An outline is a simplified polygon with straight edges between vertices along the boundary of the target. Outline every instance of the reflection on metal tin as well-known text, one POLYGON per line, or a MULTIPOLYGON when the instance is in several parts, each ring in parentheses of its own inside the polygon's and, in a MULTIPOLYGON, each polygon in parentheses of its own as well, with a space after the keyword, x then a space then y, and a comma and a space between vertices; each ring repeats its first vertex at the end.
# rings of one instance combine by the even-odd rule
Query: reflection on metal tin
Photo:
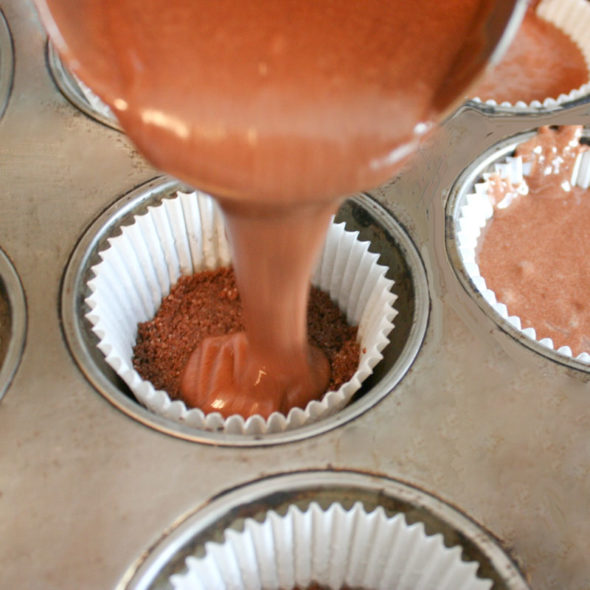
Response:
MULTIPOLYGON (((506 159, 513 155, 517 146, 535 135, 535 131, 529 131, 507 139, 492 147, 468 166, 455 182, 450 191, 446 207, 446 240, 447 252, 456 275, 465 289, 485 314, 496 323, 501 330, 526 347, 539 354, 558 363, 585 373, 590 373, 590 357, 587 352, 579 354, 574 359, 570 347, 562 347, 555 350, 552 341, 547 338, 537 339, 535 330, 531 328, 523 329, 521 319, 511 314, 508 309, 485 284, 485 279, 481 277, 476 257, 477 248, 480 232, 492 214, 485 192, 480 195, 485 173, 495 171, 499 164, 509 171, 511 164, 506 159)), ((584 136, 588 138, 588 130, 584 130, 584 136)))
POLYGON ((187 440, 218 445, 255 446, 288 442, 316 435, 334 428, 362 414, 391 392, 409 369, 420 348, 427 325, 429 304, 427 284, 421 260, 409 238, 386 210, 375 201, 364 195, 359 195, 346 201, 339 210, 337 220, 345 223, 346 229, 359 232, 359 240, 370 242, 370 250, 379 255, 379 262, 389 269, 386 276, 395 280, 396 308, 395 328, 390 335, 390 343, 382 352, 384 357, 347 406, 333 415, 288 431, 263 434, 241 434, 200 430, 153 413, 139 404, 124 383, 105 362, 103 353, 97 348, 97 340, 85 315, 88 311, 85 301, 89 293, 87 283, 91 275, 91 267, 99 261, 99 252, 105 248, 108 239, 118 233, 121 226, 129 224, 135 216, 175 194, 179 190, 189 190, 170 178, 159 178, 140 187, 118 200, 95 221, 80 241, 71 258, 65 273, 62 289, 61 309, 65 336, 75 360, 92 385, 113 404, 131 417, 153 428, 187 440))
POLYGON ((12 87, 14 67, 14 63, 13 46, 9 28, 1 9, 0 12, 0 119, 5 112, 12 87))
POLYGON ((0 249, 0 400, 4 396, 15 374, 21 359, 26 337, 26 306, 24 294, 20 280, 12 264, 4 252, 0 249))
MULTIPOLYGON (((253 533, 249 545, 250 551, 241 553, 232 573, 235 579, 267 567, 264 559, 248 560, 246 553, 254 552, 258 558, 273 544, 280 545, 282 554, 297 551, 297 541, 282 542, 280 521, 302 513, 314 513, 305 526, 287 526, 287 531, 295 538, 316 533, 326 524, 321 515, 333 512, 341 518, 334 528, 340 531, 346 530, 346 512, 355 513, 354 533, 362 538, 364 529, 371 529, 376 516, 383 515, 390 519, 402 520, 413 532, 405 537, 402 528, 398 528, 398 541, 406 562, 398 567, 416 566, 423 546, 420 539, 428 539, 430 553, 427 570, 435 567, 432 545, 434 538, 439 542, 443 553, 453 553, 460 557, 458 564, 445 560, 444 573, 436 580, 442 584, 446 577, 452 578, 455 568, 472 566, 474 583, 455 587, 492 587, 497 590, 525 590, 529 588, 521 572, 492 535, 464 514, 432 495, 400 481, 351 471, 323 471, 317 470, 275 475, 224 492, 177 523, 164 534, 160 542, 129 569, 118 586, 118 590, 152 590, 179 587, 178 580, 186 575, 188 557, 191 570, 196 560, 204 561, 214 552, 222 558, 223 545, 243 534, 253 533), (267 522, 270 514, 272 523, 267 535, 256 534, 257 524, 267 522)), ((360 587, 375 588, 393 587, 369 580, 373 577, 368 569, 373 557, 383 548, 373 545, 388 534, 379 526, 379 532, 363 540, 338 537, 336 543, 310 543, 314 548, 314 555, 308 559, 293 559, 283 569, 291 568, 287 575, 302 579, 308 584, 314 560, 326 561, 319 566, 319 571, 333 570, 332 580, 340 574, 348 580, 368 580, 360 587), (355 556, 364 555, 361 563, 355 564, 355 556), (358 548, 349 551, 347 540, 358 548), (340 561, 330 565, 330 560, 340 561)), ((269 588, 283 587, 275 581, 286 574, 262 576, 269 588)), ((404 587, 435 587, 430 584, 413 586, 406 577, 404 587)), ((415 567, 409 577, 416 580, 418 572, 415 567)), ((268 555, 267 560, 281 559, 274 555, 268 555)), ((199 581, 205 580, 207 571, 203 571, 199 581)), ((228 566, 234 559, 228 559, 224 562, 228 566)), ((201 587, 218 587, 206 583, 201 587)), ((376 568, 384 567, 381 560, 376 568)))
POLYGON ((50 72, 56 84, 64 96, 75 106, 84 113, 97 121, 106 125, 116 130, 122 131, 115 116, 109 107, 88 87, 65 67, 53 45, 49 41, 47 44, 47 61, 50 72))

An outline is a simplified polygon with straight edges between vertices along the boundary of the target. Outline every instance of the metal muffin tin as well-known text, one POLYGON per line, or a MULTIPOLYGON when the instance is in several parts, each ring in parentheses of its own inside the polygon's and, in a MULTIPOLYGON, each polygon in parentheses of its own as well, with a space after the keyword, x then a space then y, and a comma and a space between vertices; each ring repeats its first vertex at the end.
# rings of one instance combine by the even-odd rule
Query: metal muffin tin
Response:
POLYGON ((0 119, 6 109, 12 86, 14 67, 14 59, 12 41, 9 28, 3 13, 0 9, 0 119))
POLYGON ((26 338, 26 304, 21 282, 15 269, 11 262, 4 252, 0 249, 0 401, 7 391, 19 365, 26 338))
POLYGON ((269 435, 238 435, 198 430, 159 416, 139 405, 127 387, 106 363, 96 344, 97 340, 85 315, 89 310, 83 299, 88 295, 87 282, 93 277, 90 268, 100 261, 98 252, 106 248, 108 238, 118 234, 121 226, 131 223, 133 217, 180 191, 191 190, 170 178, 165 177, 148 182, 119 199, 94 222, 79 242, 67 267, 63 282, 61 307, 64 332, 74 358, 90 382, 114 405, 130 416, 158 430, 188 440, 219 445, 251 446, 290 442, 321 433, 353 419, 373 406, 393 389, 408 370, 418 352, 426 329, 429 305, 426 278, 420 259, 410 239, 387 211, 375 201, 362 194, 346 200, 339 210, 335 220, 345 222, 348 231, 358 231, 360 240, 371 242, 370 250, 380 254, 380 263, 388 267, 388 278, 395 280, 395 291, 398 297, 394 306, 398 312, 390 343, 383 352, 384 359, 376 366, 375 371, 347 407, 333 416, 294 430, 269 435))
MULTIPOLYGON (((485 299, 465 269, 456 241, 457 226, 461 208, 464 204, 468 194, 473 191, 474 185, 483 179, 483 174, 493 169, 493 164, 499 162, 512 155, 518 145, 534 136, 534 132, 525 132, 506 139, 493 146, 467 166, 452 187, 447 202, 446 225, 446 240, 449 256, 458 278, 465 289, 474 299, 483 312, 499 326, 501 330, 519 343, 537 353, 573 369, 590 373, 590 363, 568 357, 526 336, 498 313, 485 299)), ((589 134, 586 128, 582 136, 587 139, 589 134)))
POLYGON ((441 534, 447 547, 462 546, 462 559, 479 563, 478 576, 492 580, 494 590, 528 590, 528 585, 517 567, 492 536, 461 512, 424 491, 400 481, 356 472, 306 471, 267 477, 224 492, 174 526, 155 546, 130 568, 116 590, 168 590, 172 588, 169 577, 184 572, 186 557, 204 555, 206 542, 220 542, 227 529, 242 529, 244 518, 263 520, 266 512, 271 510, 283 515, 292 504, 304 511, 312 501, 325 509, 336 502, 349 509, 355 502, 360 502, 368 514, 380 505, 389 517, 402 513, 409 524, 422 522, 428 535, 441 534))
MULTIPOLYGON (((156 427, 128 413, 143 411, 119 390, 117 402, 132 409, 122 411, 99 393, 78 364, 68 331, 85 295, 69 282, 69 269, 82 268, 82 261, 74 263, 96 219, 107 220, 113 206, 123 206, 131 190, 160 175, 141 157, 124 136, 73 107, 55 85, 45 60, 47 40, 30 0, 5 0, 1 7, 11 30, 16 66, 10 101, 0 122, 2 187, 0 194, 0 247, 9 254, 21 280, 27 303, 27 337, 20 364, 0 405, 0 520, 3 526, 0 555, 3 588, 106 589, 125 583, 132 564, 141 563, 167 532, 197 509, 206 508, 221 492, 280 472, 359 471, 373 477, 401 480, 457 507, 499 540, 536 590, 587 590, 590 586, 588 498, 590 494, 590 395, 588 374, 536 352, 508 334, 481 307, 459 279, 448 255, 445 222, 450 191, 466 168, 495 145, 545 124, 590 124, 590 101, 580 100, 551 112, 514 114, 472 104, 464 105, 420 148, 413 161, 389 183, 370 192, 370 200, 409 237, 427 277, 428 323, 417 355, 393 390, 352 416, 368 394, 351 406, 349 417, 325 430, 279 444, 241 446, 202 443, 166 434, 167 424, 156 427)), ((387 230, 375 239, 386 241, 387 230)))

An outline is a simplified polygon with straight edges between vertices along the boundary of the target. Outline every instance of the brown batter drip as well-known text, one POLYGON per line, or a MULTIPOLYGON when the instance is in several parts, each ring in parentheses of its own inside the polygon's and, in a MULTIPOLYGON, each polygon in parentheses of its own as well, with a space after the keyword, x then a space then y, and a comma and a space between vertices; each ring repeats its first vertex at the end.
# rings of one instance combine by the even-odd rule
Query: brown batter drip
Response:
POLYGON ((201 396, 199 381, 208 382, 206 397, 224 408, 231 396, 258 391, 266 399, 273 390, 275 409, 283 408, 286 397, 298 404, 326 388, 326 360, 307 345, 305 318, 309 279, 330 218, 342 196, 379 185, 392 176, 415 147, 420 136, 455 96, 460 96, 484 58, 488 32, 485 19, 492 6, 491 0, 417 0, 413 2, 322 0, 259 0, 253 2, 186 0, 37 0, 54 42, 70 68, 110 106, 130 138, 155 166, 215 196, 226 213, 238 284, 242 298, 246 333, 196 351, 188 366, 184 394, 201 396), (240 367, 228 384, 225 367, 235 367, 240 367), (208 378, 195 377, 206 371, 208 378))
POLYGON ((249 207, 239 202, 227 201, 224 208, 233 253, 237 282, 244 306, 244 333, 227 336, 203 343, 189 359, 181 386, 184 396, 195 401, 202 409, 226 413, 227 408, 233 408, 246 417, 254 412, 266 416, 275 411, 284 411, 292 407, 304 407, 309 401, 320 398, 327 388, 330 377, 329 364, 321 352, 308 345, 306 314, 310 276, 323 241, 333 210, 332 202, 306 205, 296 208, 275 208, 272 212, 262 211, 254 215, 249 207), (248 399, 252 408, 248 410, 248 399))
POLYGON ((589 81, 588 66, 580 49, 572 39, 558 27, 538 16, 532 5, 527 11, 521 27, 502 60, 494 69, 487 73, 481 82, 473 90, 472 95, 484 100, 492 99, 499 103, 507 101, 513 104, 519 101, 529 103, 535 100, 542 101, 546 98, 557 98, 562 94, 567 94, 589 81))
MULTIPOLYGON (((575 355, 585 351, 590 353, 590 313, 587 301, 590 285, 590 257, 588 251, 590 240, 590 197, 587 190, 570 184, 572 169, 578 154, 589 148, 578 143, 582 127, 570 126, 554 130, 542 127, 537 136, 519 147, 515 153, 532 165, 531 175, 525 177, 529 194, 517 196, 507 208, 497 208, 480 241, 479 267, 488 287, 495 292, 498 300, 506 305, 510 314, 520 317, 523 328, 535 327, 537 338, 552 338, 555 348, 568 345, 575 355)), ((516 188, 496 180, 491 183, 495 202, 501 202, 504 193, 516 188)))

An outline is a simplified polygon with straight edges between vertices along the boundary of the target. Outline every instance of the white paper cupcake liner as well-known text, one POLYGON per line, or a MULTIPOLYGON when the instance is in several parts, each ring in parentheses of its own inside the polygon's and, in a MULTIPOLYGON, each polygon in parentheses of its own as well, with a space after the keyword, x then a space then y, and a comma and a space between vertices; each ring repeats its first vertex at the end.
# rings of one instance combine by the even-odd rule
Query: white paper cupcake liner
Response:
POLYGON ((204 414, 199 408, 188 409, 183 401, 172 401, 165 391, 156 390, 150 382, 143 380, 133 367, 132 360, 138 324, 152 319, 162 300, 181 276, 231 265, 231 256, 221 213, 213 199, 201 193, 177 193, 176 198, 166 199, 143 215, 135 216, 133 224, 122 228, 121 234, 108 240, 109 248, 99 253, 102 261, 91 269, 94 276, 88 283, 91 292, 86 301, 91 311, 87 315, 99 340, 98 346, 105 356, 106 361, 126 383, 140 402, 155 413, 200 430, 221 431, 231 434, 265 434, 290 430, 332 415, 346 405, 382 357, 381 352, 387 344, 396 312, 393 306, 396 297, 391 290, 393 282, 385 277, 386 268, 377 263, 378 255, 368 251, 369 244, 358 240, 358 232, 345 231, 344 224, 331 223, 321 258, 312 279, 312 284, 327 292, 345 314, 350 324, 357 325, 361 352, 358 368, 351 380, 335 391, 327 392, 321 400, 310 402, 305 409, 292 408, 287 415, 275 412, 267 420, 257 415, 246 419, 236 414, 225 419, 218 413, 204 414))
MULTIPOLYGON (((477 260, 476 251, 480 235, 482 230, 492 217, 494 213, 492 202, 488 194, 488 179, 491 173, 483 174, 484 180, 474 185, 473 192, 466 196, 465 203, 459 210, 456 238, 459 252, 465 269, 477 289, 488 303, 502 318, 528 338, 537 342, 548 349, 555 350, 552 339, 548 338, 537 339, 536 331, 533 327, 523 329, 521 320, 518 316, 510 315, 507 306, 497 299, 496 293, 487 287, 485 279, 481 275, 477 260)), ((494 164, 494 172, 507 179, 514 185, 521 183, 529 173, 530 165, 523 164, 521 157, 508 157, 504 161, 494 164)), ((590 186, 590 151, 585 151, 579 155, 572 172, 571 184, 586 189, 590 186)), ((562 346, 555 351, 567 358, 572 358, 573 354, 570 346, 562 346)), ((590 363, 590 350, 577 355, 575 359, 586 363, 590 363)))
POLYGON ((212 590, 222 588, 237 590, 288 590, 296 587, 304 589, 313 582, 334 590, 344 587, 374 590, 490 590, 493 581, 477 577, 478 562, 462 561, 462 547, 446 547, 440 534, 428 536, 422 523, 408 525, 402 513, 389 518, 381 506, 368 513, 359 501, 348 511, 336 502, 325 511, 313 501, 305 511, 291 505, 284 517, 273 511, 268 511, 263 523, 247 518, 242 531, 226 529, 223 542, 206 542, 204 557, 187 557, 185 573, 171 576, 170 581, 174 590, 212 590))
POLYGON ((78 78, 72 74, 71 74, 84 98, 92 110, 102 116, 115 122, 117 122, 116 117, 110 107, 105 103, 83 82, 78 78))
MULTIPOLYGON (((590 72, 590 3, 586 0, 541 0, 536 9, 537 15, 560 29, 565 33, 576 43, 583 55, 590 72)), ((546 97, 542 100, 535 100, 529 103, 520 100, 514 103, 507 101, 499 103, 492 99, 483 101, 478 97, 471 98, 474 101, 493 106, 512 108, 519 110, 538 109, 542 108, 551 109, 578 99, 590 93, 590 80, 580 87, 555 97, 546 97)))

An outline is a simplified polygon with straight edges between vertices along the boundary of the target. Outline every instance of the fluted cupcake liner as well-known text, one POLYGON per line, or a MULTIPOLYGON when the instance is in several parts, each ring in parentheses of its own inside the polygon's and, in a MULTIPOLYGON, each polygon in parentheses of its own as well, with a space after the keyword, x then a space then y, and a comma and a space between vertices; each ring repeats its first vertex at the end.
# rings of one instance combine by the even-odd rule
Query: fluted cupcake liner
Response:
POLYGON ((187 557, 185 572, 171 576, 170 581, 174 590, 211 590, 221 588, 236 590, 285 590, 308 587, 312 582, 334 590, 346 587, 374 590, 490 590, 492 581, 477 577, 478 562, 463 561, 461 546, 446 547, 440 534, 428 536, 422 523, 408 524, 401 513, 388 517, 381 506, 368 513, 359 501, 349 511, 337 502, 325 510, 313 501, 305 511, 291 505, 284 516, 272 511, 267 511, 263 523, 249 518, 244 521, 243 530, 226 529, 223 541, 206 543, 204 557, 187 557))
MULTIPOLYGON (((568 35, 579 48, 590 71, 590 27, 590 3, 586 0, 541 0, 536 8, 536 12, 538 16, 554 25, 568 35)), ((547 97, 529 102, 519 100, 513 103, 506 101, 499 103, 493 99, 483 100, 476 96, 472 100, 488 105, 512 108, 516 111, 534 109, 551 109, 578 99, 590 93, 590 79, 579 88, 573 89, 556 97, 547 97)))
MULTIPOLYGON (((481 232, 494 215, 494 208, 488 193, 488 180, 492 172, 483 175, 483 180, 474 185, 473 190, 465 199, 465 203, 460 209, 458 218, 456 239, 463 265, 474 285, 488 303, 502 318, 528 338, 568 358, 572 358, 590 364, 590 351, 583 351, 574 357, 570 346, 562 346, 555 350, 552 338, 537 338, 535 327, 523 328, 521 318, 512 314, 504 303, 498 300, 496 293, 488 287, 477 263, 477 248, 481 232)), ((523 163, 521 157, 509 157, 494 165, 494 173, 511 182, 512 186, 525 190, 526 184, 522 182, 530 172, 530 165, 523 163)), ((579 155, 572 172, 571 184, 586 189, 590 186, 590 151, 585 151, 579 155)))
POLYGON ((357 370, 351 379, 337 390, 328 392, 319 400, 310 402, 305 409, 292 408, 287 415, 275 412, 266 420, 259 415, 246 418, 235 414, 225 419, 218 413, 205 414, 198 408, 189 409, 182 400, 171 400, 166 391, 156 390, 150 382, 142 379, 133 367, 132 360, 138 324, 153 318, 162 300, 181 276, 231 265, 231 256, 221 213, 214 200, 204 193, 179 193, 157 206, 149 207, 147 213, 135 217, 132 224, 121 228, 121 234, 108 240, 109 247, 100 253, 101 262, 91 269, 94 276, 88 283, 91 293, 86 301, 91 311, 87 315, 99 340, 98 346, 105 356, 106 361, 126 383, 140 402, 155 413, 200 430, 221 431, 233 434, 264 434, 293 429, 331 415, 346 405, 382 357, 381 352, 387 344, 396 311, 393 306, 396 297, 391 290, 393 282, 385 277, 387 269, 377 263, 379 255, 369 252, 369 243, 358 241, 358 232, 345 231, 343 223, 331 223, 320 260, 312 279, 312 284, 326 291, 344 312, 350 324, 357 325, 361 354, 357 370))
POLYGON ((117 121, 116 117, 110 107, 105 103, 83 82, 75 76, 73 76, 74 79, 86 101, 87 101, 92 110, 106 118, 115 122, 117 121))

